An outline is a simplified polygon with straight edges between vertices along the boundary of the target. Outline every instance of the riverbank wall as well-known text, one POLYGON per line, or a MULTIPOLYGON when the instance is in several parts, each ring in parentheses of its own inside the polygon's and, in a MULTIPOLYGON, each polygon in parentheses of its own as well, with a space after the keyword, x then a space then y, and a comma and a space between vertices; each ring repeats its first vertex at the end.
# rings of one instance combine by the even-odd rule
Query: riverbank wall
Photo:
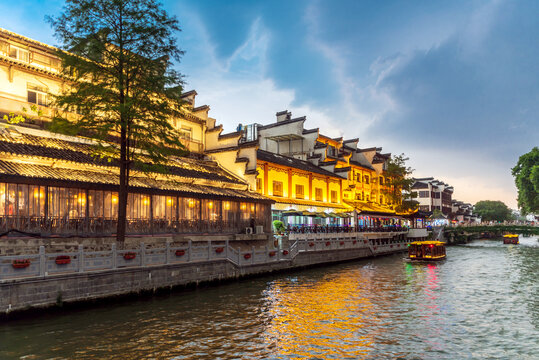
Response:
POLYGON ((135 250, 119 250, 113 245, 110 251, 86 251, 81 245, 76 252, 46 253, 43 245, 37 254, 0 257, 0 311, 3 315, 39 308, 44 308, 67 303, 85 302, 145 292, 152 292, 182 286, 196 285, 202 282, 222 281, 292 269, 359 259, 405 251, 407 242, 405 233, 340 233, 336 234, 298 234, 288 238, 288 247, 271 248, 267 246, 255 248, 235 247, 233 242, 227 241, 178 244, 174 246, 168 242, 164 248, 149 248, 142 244, 135 250))

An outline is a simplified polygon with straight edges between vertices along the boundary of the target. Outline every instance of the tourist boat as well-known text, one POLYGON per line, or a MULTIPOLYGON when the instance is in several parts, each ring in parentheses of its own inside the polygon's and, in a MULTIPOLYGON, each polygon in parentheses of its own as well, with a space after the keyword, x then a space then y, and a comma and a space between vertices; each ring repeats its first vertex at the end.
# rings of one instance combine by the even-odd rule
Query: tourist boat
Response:
POLYGON ((519 235, 517 234, 507 234, 503 236, 503 243, 506 244, 519 244, 519 235))
POLYGON ((445 243, 440 241, 434 240, 436 241, 419 241, 411 242, 408 246, 408 260, 415 262, 425 262, 445 260, 446 256, 445 243))

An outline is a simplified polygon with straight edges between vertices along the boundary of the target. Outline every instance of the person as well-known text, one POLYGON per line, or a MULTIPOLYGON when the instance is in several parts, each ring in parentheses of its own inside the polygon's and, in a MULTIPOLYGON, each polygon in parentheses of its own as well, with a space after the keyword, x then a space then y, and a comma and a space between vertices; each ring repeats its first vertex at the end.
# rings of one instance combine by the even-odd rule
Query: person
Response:
POLYGON ((250 225, 249 226, 253 229, 253 233, 255 231, 256 223, 254 217, 251 217, 250 221, 250 225))

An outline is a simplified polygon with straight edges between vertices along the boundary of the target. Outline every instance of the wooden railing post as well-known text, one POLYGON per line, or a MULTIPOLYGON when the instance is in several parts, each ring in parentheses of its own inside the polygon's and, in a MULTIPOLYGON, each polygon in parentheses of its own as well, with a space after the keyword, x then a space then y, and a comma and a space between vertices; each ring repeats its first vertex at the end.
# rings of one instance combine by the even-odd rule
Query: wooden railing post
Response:
POLYGON ((189 240, 188 243, 188 257, 187 261, 190 262, 192 258, 192 240, 189 240))

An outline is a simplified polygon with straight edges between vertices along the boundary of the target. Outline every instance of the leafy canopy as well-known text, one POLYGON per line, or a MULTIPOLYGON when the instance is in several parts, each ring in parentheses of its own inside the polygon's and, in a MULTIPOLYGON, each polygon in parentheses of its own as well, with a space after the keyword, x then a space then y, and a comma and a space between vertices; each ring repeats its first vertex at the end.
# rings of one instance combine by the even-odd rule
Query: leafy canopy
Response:
POLYGON ((47 17, 62 45, 59 55, 62 60, 62 74, 66 80, 63 93, 54 97, 54 105, 59 111, 53 120, 51 130, 65 133, 90 136, 101 141, 113 140, 120 146, 103 146, 100 150, 110 158, 116 158, 119 162, 119 190, 117 240, 123 243, 125 236, 127 200, 130 174, 131 169, 166 171, 166 159, 171 155, 184 155, 179 132, 172 126, 171 118, 181 116, 181 103, 182 81, 181 75, 173 69, 173 60, 179 61, 182 51, 178 48, 174 34, 180 30, 177 19, 168 15, 155 0, 67 0, 60 17, 47 17))
POLYGON ((410 159, 403 154, 398 155, 394 155, 388 160, 387 167, 384 171, 385 176, 391 180, 389 186, 383 192, 391 203, 396 204, 396 211, 406 211, 415 209, 417 207, 417 203, 413 200, 417 195, 416 193, 411 191, 414 180, 411 176, 414 170, 410 167, 406 166, 406 162, 410 159))
POLYGON ((513 218, 512 211, 508 208, 506 204, 500 201, 483 200, 476 203, 474 208, 474 212, 481 217, 482 221, 501 221, 510 220, 513 218))
POLYGON ((518 205, 521 209, 522 214, 535 213, 539 212, 539 147, 534 147, 531 151, 521 156, 516 166, 512 168, 512 174, 515 178, 515 182, 518 190, 518 205))
MULTIPOLYGON (((178 133, 170 122, 171 117, 180 116, 179 107, 181 103, 182 76, 173 69, 173 60, 179 61, 183 51, 178 49, 174 33, 180 30, 176 19, 167 15, 154 0, 67 0, 62 13, 58 18, 48 17, 63 50, 59 54, 62 60, 63 74, 69 82, 63 93, 54 97, 54 106, 61 111, 53 120, 51 130, 75 135, 85 135, 101 140, 113 140, 125 145, 127 150, 125 161, 129 164, 140 160, 147 165, 147 155, 156 163, 165 161, 168 155, 178 154, 178 149, 183 149, 178 133), (143 150, 146 155, 140 159, 138 149, 143 150)), ((120 157, 118 147, 107 147, 108 155, 120 157)))

